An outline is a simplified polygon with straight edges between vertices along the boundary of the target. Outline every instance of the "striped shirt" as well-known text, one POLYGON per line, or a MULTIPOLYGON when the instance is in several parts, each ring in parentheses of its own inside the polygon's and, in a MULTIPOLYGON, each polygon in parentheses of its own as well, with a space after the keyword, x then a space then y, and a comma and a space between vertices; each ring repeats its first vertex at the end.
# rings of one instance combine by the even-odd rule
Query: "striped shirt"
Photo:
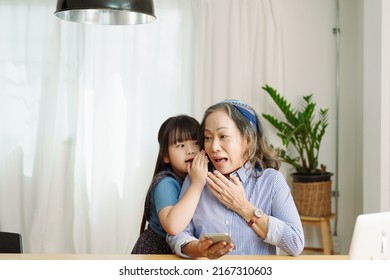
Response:
MULTIPOLYGON (((216 199, 209 189, 208 185, 205 186, 196 210, 190 223, 183 232, 175 236, 167 236, 167 241, 175 253, 183 257, 189 257, 181 252, 181 248, 188 243, 199 238, 201 234, 208 233, 228 233, 232 238, 235 248, 230 254, 245 255, 276 255, 276 246, 289 255, 297 256, 302 252, 304 245, 304 235, 301 221, 296 207, 292 197, 290 189, 284 177, 279 171, 270 168, 260 171, 250 167, 248 163, 234 173, 240 180, 244 187, 247 197, 250 202, 269 216, 268 232, 266 238, 262 239, 247 223, 241 216, 226 207, 216 199)), ((187 190, 190 184, 190 179, 188 175, 183 184, 180 196, 187 190)))

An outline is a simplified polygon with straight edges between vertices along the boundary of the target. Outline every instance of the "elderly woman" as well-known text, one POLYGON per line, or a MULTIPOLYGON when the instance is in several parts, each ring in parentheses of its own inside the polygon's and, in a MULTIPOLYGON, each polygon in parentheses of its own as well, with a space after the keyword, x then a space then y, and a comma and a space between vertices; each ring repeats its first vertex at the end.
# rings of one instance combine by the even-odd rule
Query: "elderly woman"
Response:
MULTIPOLYGON (((214 168, 207 174, 207 184, 203 191, 195 213, 190 223, 184 231, 177 235, 167 237, 167 241, 175 253, 181 256, 191 258, 204 257, 215 259, 227 254, 266 255, 275 255, 277 247, 286 253, 295 256, 300 254, 304 247, 304 236, 301 221, 289 188, 284 177, 278 170, 280 166, 280 161, 275 153, 266 142, 258 116, 252 108, 237 100, 227 100, 212 106, 206 110, 200 128, 198 142, 206 152, 214 168), (215 244, 209 239, 199 237, 206 233, 227 233, 232 237, 232 242, 221 241, 215 244)), ((190 179, 187 175, 182 187, 181 196, 185 193, 190 183, 190 179)))

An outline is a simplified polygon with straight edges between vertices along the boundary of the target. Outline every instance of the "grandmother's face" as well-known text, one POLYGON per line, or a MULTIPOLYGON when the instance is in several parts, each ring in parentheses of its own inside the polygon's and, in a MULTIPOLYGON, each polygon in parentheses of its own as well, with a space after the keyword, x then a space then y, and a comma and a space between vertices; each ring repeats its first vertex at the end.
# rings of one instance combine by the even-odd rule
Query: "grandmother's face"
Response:
POLYGON ((216 169, 226 176, 243 166, 247 158, 244 155, 248 149, 248 142, 245 137, 243 137, 238 129, 236 124, 228 115, 225 111, 221 110, 221 111, 214 112, 207 116, 205 121, 204 142, 204 148, 209 157, 216 169))

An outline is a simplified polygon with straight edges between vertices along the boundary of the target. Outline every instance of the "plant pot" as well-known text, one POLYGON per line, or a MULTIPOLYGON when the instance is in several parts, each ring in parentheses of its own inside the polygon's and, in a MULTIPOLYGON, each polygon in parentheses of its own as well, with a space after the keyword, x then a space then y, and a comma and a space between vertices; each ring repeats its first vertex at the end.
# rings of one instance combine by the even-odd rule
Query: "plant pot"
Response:
POLYGON ((299 213, 302 216, 313 216, 317 217, 328 216, 331 214, 331 198, 332 184, 331 177, 333 173, 328 172, 324 174, 303 174, 295 173, 291 174, 292 179, 292 194, 299 213))
POLYGON ((329 172, 321 173, 322 172, 319 172, 315 173, 292 173, 291 176, 294 182, 314 182, 329 181, 331 180, 331 176, 333 176, 333 173, 329 172))

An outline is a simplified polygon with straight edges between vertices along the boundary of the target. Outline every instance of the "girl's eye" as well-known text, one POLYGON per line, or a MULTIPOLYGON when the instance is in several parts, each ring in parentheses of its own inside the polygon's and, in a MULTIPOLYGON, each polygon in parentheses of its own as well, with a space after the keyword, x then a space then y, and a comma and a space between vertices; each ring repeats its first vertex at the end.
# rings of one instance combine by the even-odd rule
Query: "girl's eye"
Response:
POLYGON ((179 148, 184 147, 184 143, 178 143, 177 146, 179 148))
POLYGON ((196 141, 195 140, 193 144, 196 146, 198 146, 198 142, 196 141))

